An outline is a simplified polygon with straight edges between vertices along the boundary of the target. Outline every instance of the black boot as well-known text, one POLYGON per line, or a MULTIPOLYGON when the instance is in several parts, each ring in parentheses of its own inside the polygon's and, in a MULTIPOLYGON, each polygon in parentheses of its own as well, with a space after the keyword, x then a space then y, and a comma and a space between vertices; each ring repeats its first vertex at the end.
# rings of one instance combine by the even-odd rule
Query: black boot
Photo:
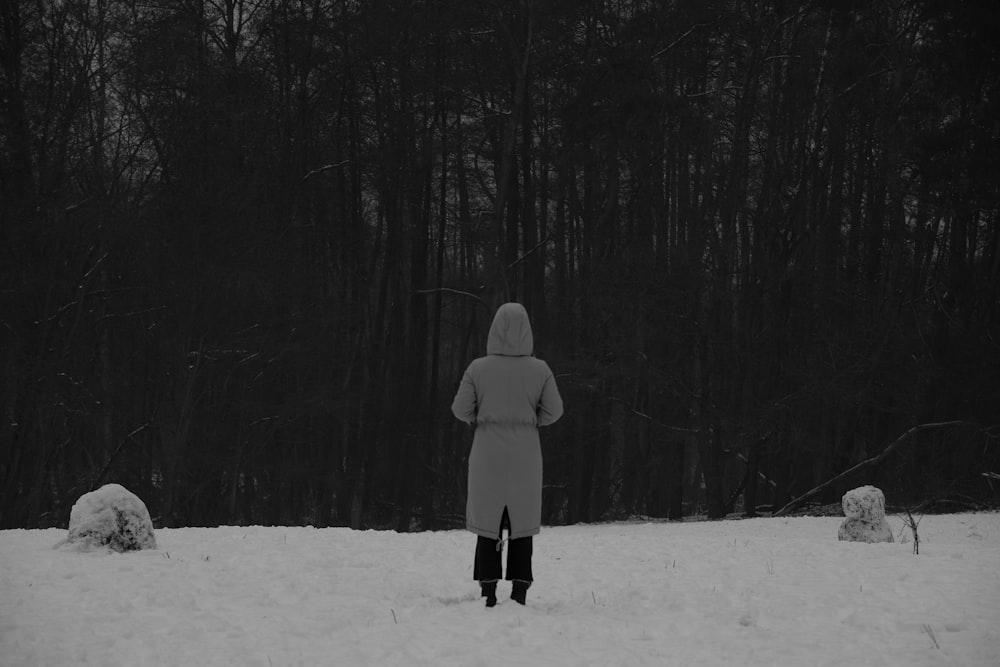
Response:
POLYGON ((520 580, 513 580, 511 599, 522 605, 526 605, 526 593, 531 584, 531 582, 520 580))
POLYGON ((495 607, 497 603, 496 593, 497 583, 495 580, 490 582, 481 582, 482 597, 486 597, 486 607, 489 608, 495 607))

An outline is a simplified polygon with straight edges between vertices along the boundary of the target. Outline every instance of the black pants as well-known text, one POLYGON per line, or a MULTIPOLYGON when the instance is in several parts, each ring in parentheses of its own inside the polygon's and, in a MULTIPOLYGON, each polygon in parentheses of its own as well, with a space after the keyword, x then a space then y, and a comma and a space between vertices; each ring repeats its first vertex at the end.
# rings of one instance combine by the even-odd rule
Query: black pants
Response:
MULTIPOLYGON (((474 579, 480 581, 494 581, 502 578, 501 563, 502 556, 500 539, 492 539, 479 536, 477 542, 474 567, 474 579)), ((506 580, 518 580, 528 582, 533 582, 531 563, 533 549, 532 536, 509 540, 507 557, 506 580)), ((510 531, 510 524, 508 512, 505 507, 498 533, 498 538, 502 538, 504 528, 510 531)))

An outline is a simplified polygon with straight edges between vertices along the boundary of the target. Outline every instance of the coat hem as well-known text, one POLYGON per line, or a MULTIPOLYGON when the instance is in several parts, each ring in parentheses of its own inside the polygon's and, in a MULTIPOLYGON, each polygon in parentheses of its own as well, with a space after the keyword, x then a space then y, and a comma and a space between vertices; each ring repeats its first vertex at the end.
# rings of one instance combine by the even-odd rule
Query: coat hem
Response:
MULTIPOLYGON (((477 535, 485 538, 494 540, 498 539, 500 535, 498 530, 494 529, 482 529, 467 523, 466 528, 469 531, 477 535)), ((540 526, 535 528, 513 532, 510 532, 509 539, 519 539, 534 536, 540 534, 540 526)))

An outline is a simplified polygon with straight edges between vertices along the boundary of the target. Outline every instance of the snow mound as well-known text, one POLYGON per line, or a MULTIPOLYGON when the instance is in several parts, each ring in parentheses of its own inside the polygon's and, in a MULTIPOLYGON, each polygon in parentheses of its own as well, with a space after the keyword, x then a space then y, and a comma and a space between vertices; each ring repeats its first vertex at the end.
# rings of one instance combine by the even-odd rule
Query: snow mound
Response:
POLYGON ((842 499, 842 505, 845 516, 851 519, 858 519, 868 522, 876 523, 885 518, 885 498, 883 492, 874 486, 869 485, 856 488, 845 493, 842 499))
POLYGON ((71 509, 68 538, 57 546, 69 545, 80 551, 108 548, 118 552, 133 551, 156 548, 156 542, 149 513, 143 501, 119 484, 107 484, 96 490, 81 496, 71 509))
POLYGON ((885 518, 885 500, 883 492, 879 489, 869 485, 850 490, 842 497, 842 507, 847 518, 841 525, 838 531, 838 540, 843 541, 872 543, 893 542, 892 531, 885 518))
POLYGON ((885 518, 875 522, 871 522, 856 518, 847 518, 841 525, 838 532, 838 540, 843 541, 873 543, 894 542, 891 528, 885 518))

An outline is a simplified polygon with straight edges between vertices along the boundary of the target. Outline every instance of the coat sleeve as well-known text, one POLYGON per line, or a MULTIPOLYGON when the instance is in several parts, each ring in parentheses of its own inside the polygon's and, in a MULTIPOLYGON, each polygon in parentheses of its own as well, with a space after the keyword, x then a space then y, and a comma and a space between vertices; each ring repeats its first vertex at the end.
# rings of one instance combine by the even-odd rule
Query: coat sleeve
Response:
POLYGON ((452 411, 456 418, 466 423, 475 424, 478 410, 478 405, 475 384, 472 378, 471 369, 471 365, 465 372, 461 382, 452 403, 452 411))
POLYGON ((547 375, 539 400, 539 404, 537 410, 537 423, 539 427, 549 425, 558 420, 563 415, 563 403, 556 384, 554 376, 546 365, 547 375))

